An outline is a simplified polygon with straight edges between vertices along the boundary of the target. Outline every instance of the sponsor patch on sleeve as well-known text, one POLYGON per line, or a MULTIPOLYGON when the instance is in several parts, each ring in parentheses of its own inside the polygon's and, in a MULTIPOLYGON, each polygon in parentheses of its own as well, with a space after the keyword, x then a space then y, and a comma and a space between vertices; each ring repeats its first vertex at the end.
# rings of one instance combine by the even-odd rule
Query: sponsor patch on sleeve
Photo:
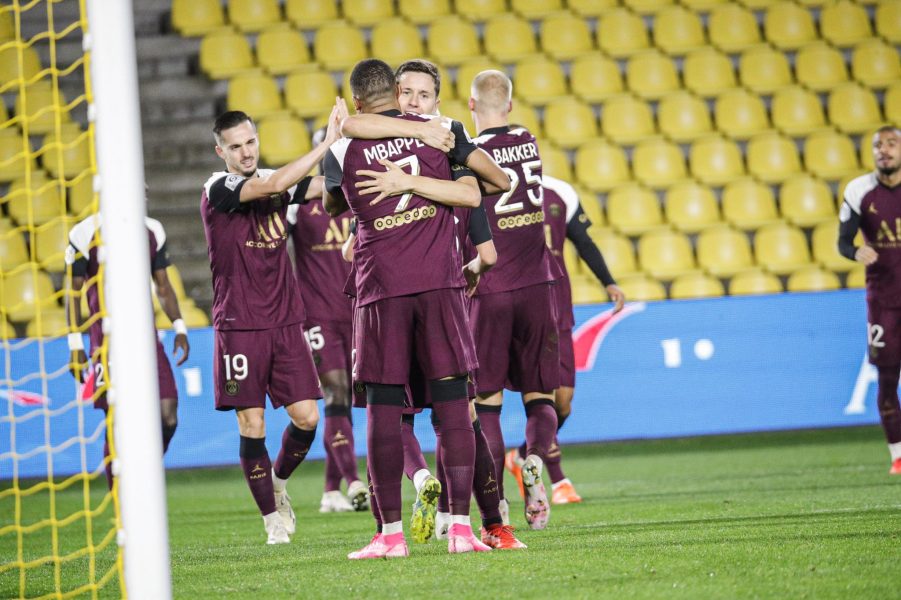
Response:
POLYGON ((232 191, 234 191, 241 181, 242 182, 244 178, 238 175, 232 174, 227 176, 224 182, 225 187, 232 191))

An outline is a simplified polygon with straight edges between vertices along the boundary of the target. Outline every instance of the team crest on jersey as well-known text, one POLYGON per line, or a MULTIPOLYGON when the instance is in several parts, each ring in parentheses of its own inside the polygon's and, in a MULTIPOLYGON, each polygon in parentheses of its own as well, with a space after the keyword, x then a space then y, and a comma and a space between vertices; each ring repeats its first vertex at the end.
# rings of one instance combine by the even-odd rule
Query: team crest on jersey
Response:
POLYGON ((243 177, 239 175, 232 174, 227 176, 224 182, 225 187, 232 191, 234 191, 237 187, 244 179, 243 177))
POLYGON ((237 381, 232 379, 227 381, 225 385, 225 391, 227 395, 232 396, 236 396, 240 390, 239 385, 237 381))

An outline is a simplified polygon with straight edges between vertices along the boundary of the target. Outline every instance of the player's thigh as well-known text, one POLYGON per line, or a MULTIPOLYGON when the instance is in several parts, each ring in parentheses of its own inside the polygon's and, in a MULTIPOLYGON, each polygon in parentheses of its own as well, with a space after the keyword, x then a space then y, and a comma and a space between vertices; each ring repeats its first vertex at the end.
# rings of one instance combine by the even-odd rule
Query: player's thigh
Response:
POLYGON ((410 367, 413 354, 414 326, 414 297, 407 296, 382 299, 356 308, 354 319, 354 345, 353 382, 374 383, 390 385, 406 385, 409 379, 410 367))
POLYGON ((415 335, 416 358, 425 380, 433 380, 447 377, 467 374, 477 366, 475 346, 464 304, 464 296, 461 289, 442 289, 426 292, 417 296, 415 335))
POLYGON ((312 322, 308 321, 306 325, 305 336, 313 357, 314 363, 320 375, 335 370, 350 370, 350 358, 351 350, 350 345, 352 326, 351 322, 344 322, 320 320, 312 322))
POLYGON ((268 379, 268 391, 271 403, 275 407, 287 406, 300 401, 322 398, 318 374, 309 348, 305 341, 304 331, 301 324, 297 323, 272 330, 273 359, 268 379))
POLYGON ((520 391, 524 394, 535 392, 548 393, 559 387, 560 370, 559 344, 556 314, 553 308, 553 300, 551 286, 546 283, 515 290, 513 299, 514 325, 514 334, 510 349, 510 364, 508 376, 512 388, 520 391))
POLYGON ((505 387, 509 365, 509 353, 513 335, 513 313, 510 299, 512 292, 500 292, 488 294, 478 295, 472 299, 470 307, 470 321, 477 352, 478 366, 476 374, 476 391, 480 396, 501 390, 505 387))
POLYGON ((320 381, 323 397, 327 409, 330 406, 349 407, 351 403, 350 397, 351 393, 351 384, 349 371, 342 369, 335 369, 320 374, 320 381))
POLYGON ((867 338, 869 362, 877 366, 893 366, 901 362, 901 308, 887 308, 871 302, 868 306, 867 338))
POLYGON ((225 410, 245 408, 264 408, 267 383, 272 359, 271 330, 232 331, 228 330, 215 330, 214 335, 214 366, 213 370, 215 405, 218 410, 225 410))

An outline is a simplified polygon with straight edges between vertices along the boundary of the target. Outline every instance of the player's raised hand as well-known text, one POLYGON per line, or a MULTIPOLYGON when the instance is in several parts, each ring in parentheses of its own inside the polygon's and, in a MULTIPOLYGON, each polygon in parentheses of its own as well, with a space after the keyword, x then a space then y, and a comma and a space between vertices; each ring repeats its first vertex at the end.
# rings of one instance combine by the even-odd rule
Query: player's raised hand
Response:
POLYGON ((180 366, 188 359, 190 351, 190 347, 186 333, 176 334, 174 340, 172 353, 173 357, 177 356, 179 350, 182 350, 182 357, 177 361, 176 365, 180 366))
POLYGON ((613 311, 613 314, 620 312, 624 306, 626 298, 624 292, 616 284, 612 284, 605 287, 606 290, 610 298, 615 304, 613 311))
POLYGON ((422 124, 421 129, 421 133, 419 139, 428 146, 438 149, 445 153, 450 151, 455 146, 455 138, 453 133, 450 129, 451 120, 446 117, 436 117, 422 124))
POLYGON ((336 102, 331 111, 328 121, 324 142, 330 145, 341 137, 341 125, 343 121, 347 116, 347 110, 343 99, 336 97, 336 102))
POLYGON ((855 253, 855 260, 864 264, 865 265, 871 265, 877 261, 879 256, 877 252, 871 246, 864 245, 857 249, 855 253))
POLYGON ((371 201, 369 205, 375 205, 388 196, 400 195, 409 192, 408 175, 397 164, 385 159, 380 159, 378 163, 386 167, 387 171, 360 170, 356 171, 356 176, 369 178, 355 183, 355 187, 363 194, 379 194, 376 198, 371 201))
POLYGON ((70 351, 70 358, 69 365, 70 371, 75 379, 79 383, 84 383, 85 379, 84 372, 87 367, 87 358, 83 349, 70 351))

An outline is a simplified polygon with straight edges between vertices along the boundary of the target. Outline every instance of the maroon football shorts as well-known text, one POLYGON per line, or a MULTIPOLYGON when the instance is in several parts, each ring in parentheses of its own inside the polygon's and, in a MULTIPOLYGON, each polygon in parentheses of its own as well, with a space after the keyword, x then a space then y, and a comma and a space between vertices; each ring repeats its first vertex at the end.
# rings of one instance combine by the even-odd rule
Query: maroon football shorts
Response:
POLYGON ((885 307, 873 302, 867 302, 867 309, 868 317, 867 330, 868 350, 869 362, 876 366, 884 366, 888 367, 901 365, 901 308, 895 307, 885 307))
MULTIPOLYGON (((156 345, 159 399, 178 399, 178 392, 171 366, 162 343, 157 338, 156 345)), ((108 407, 105 388, 107 383, 103 365, 100 360, 92 361, 94 389, 104 388, 101 393, 95 395, 94 408, 106 411, 108 407)))
POLYGON ((575 387, 575 361, 572 331, 571 329, 564 329, 558 331, 559 343, 560 367, 560 387, 575 387))
POLYGON ((352 335, 352 322, 346 322, 319 320, 313 321, 308 319, 305 326, 305 334, 317 371, 321 375, 334 370, 350 371, 351 367, 352 335))
POLYGON ((479 367, 475 374, 478 394, 494 393, 508 387, 514 391, 552 393, 560 384, 560 362, 557 323, 552 286, 546 282, 515 290, 474 296, 470 311, 479 367))
POLYGON ((215 405, 217 410, 229 410, 237 408, 265 407, 265 398, 268 393, 272 407, 278 408, 303 400, 321 398, 318 374, 309 348, 306 342, 302 325, 298 323, 265 330, 216 330, 214 346, 214 383, 215 405))

